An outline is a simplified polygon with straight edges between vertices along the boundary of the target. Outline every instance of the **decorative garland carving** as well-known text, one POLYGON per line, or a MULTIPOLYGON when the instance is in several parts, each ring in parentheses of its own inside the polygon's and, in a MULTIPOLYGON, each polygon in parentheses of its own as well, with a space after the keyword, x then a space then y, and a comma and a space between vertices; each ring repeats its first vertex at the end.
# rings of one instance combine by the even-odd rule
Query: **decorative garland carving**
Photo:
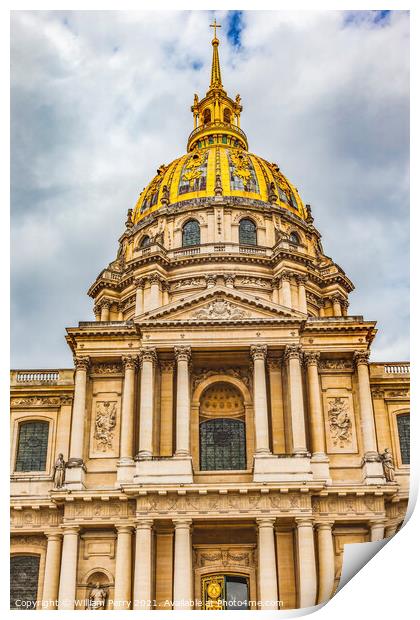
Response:
POLYGON ((113 375, 122 373, 122 365, 117 362, 99 362, 101 363, 96 363, 92 365, 91 370, 91 375, 113 375))

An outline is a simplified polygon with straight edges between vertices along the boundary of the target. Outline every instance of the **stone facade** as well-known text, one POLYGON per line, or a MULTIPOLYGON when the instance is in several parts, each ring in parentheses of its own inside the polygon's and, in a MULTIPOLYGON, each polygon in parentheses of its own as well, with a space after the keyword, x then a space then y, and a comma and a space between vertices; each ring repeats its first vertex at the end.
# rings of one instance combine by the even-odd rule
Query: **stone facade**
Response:
MULTIPOLYGON (((161 188, 155 209, 128 219, 116 260, 102 271, 90 289, 96 320, 68 328, 66 338, 74 356, 74 369, 16 370, 11 373, 12 446, 11 481, 12 556, 38 557, 38 591, 27 595, 38 608, 80 609, 97 608, 159 609, 220 608, 219 588, 230 587, 225 575, 246 586, 249 608, 261 609, 308 607, 331 597, 339 581, 344 544, 392 536, 404 520, 408 500, 409 466, 402 448, 400 416, 409 413, 409 364, 369 362, 369 350, 376 333, 375 323, 348 313, 348 295, 354 287, 341 268, 325 255, 309 207, 282 204, 279 187, 268 184, 267 196, 249 197, 248 189, 226 192, 227 172, 213 151, 221 178, 202 195, 175 196, 173 187, 161 188), (20 428, 31 419, 50 424, 44 471, 19 471, 16 465, 20 428), (198 244, 183 244, 183 227, 192 218, 200 224, 201 236, 198 244), (256 243, 242 244, 238 231, 244 218, 255 223, 256 243), (209 424, 212 443, 205 455, 203 425, 223 419, 223 432, 209 424), (55 475, 59 453, 66 464, 64 480, 55 475), (387 447, 395 467, 386 469, 380 459, 387 447), (228 464, 242 461, 240 469, 228 464)), ((208 127, 200 125, 204 107, 222 90, 216 39, 213 40, 212 82, 206 98, 193 104, 195 128, 188 144, 193 153, 199 136, 209 137, 208 127)), ((236 120, 234 125, 216 120, 220 138, 239 135, 240 99, 225 101, 236 120)), ((247 169, 237 162, 236 174, 245 178, 247 169)))

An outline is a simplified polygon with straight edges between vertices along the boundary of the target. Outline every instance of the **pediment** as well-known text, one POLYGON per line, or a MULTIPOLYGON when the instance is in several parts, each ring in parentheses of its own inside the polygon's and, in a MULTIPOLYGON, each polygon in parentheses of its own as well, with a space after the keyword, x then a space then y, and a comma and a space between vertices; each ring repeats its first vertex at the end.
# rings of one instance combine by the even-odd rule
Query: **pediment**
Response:
POLYGON ((141 321, 185 321, 192 322, 230 322, 260 320, 284 320, 289 319, 302 320, 306 319, 306 315, 298 311, 289 309, 253 295, 222 286, 214 286, 203 292, 197 293, 142 315, 141 321))

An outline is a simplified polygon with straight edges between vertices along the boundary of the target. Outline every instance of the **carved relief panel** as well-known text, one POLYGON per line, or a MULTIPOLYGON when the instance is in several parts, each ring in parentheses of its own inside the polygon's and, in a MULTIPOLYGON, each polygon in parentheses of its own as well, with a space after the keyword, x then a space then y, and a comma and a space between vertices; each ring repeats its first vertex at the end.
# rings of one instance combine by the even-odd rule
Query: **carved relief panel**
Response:
POLYGON ((327 452, 331 454, 353 454, 358 452, 352 394, 344 389, 329 389, 324 392, 324 416, 327 448, 327 452))
POLYGON ((93 395, 92 408, 90 438, 90 445, 89 458, 113 458, 118 457, 119 451, 120 419, 120 395, 115 392, 99 392, 93 395))

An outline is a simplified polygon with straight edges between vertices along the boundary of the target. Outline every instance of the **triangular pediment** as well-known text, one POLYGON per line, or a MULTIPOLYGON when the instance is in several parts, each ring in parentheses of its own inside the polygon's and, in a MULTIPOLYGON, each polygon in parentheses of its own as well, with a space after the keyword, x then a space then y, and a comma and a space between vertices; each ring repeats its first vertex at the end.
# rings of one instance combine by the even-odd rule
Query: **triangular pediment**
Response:
POLYGON ((305 320, 307 316, 300 312, 234 289, 219 285, 210 288, 144 314, 139 319, 143 322, 167 321, 210 322, 230 322, 260 320, 284 320, 288 319, 305 320))

